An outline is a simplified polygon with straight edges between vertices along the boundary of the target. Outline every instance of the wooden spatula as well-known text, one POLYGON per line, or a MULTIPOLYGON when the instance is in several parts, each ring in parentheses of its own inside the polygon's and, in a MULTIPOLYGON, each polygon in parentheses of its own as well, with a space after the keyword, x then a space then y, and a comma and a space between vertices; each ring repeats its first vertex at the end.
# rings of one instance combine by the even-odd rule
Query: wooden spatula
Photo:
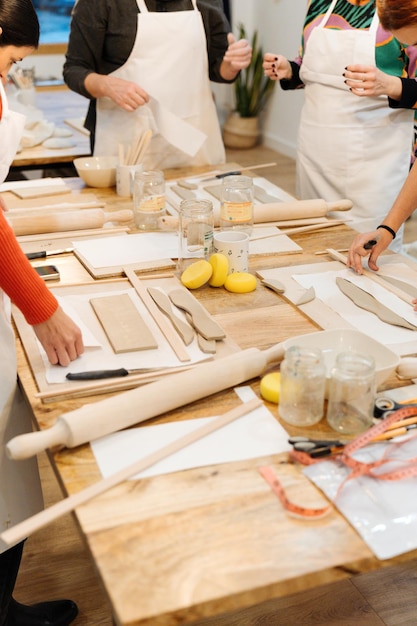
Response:
POLYGON ((148 287, 147 290, 149 294, 157 305, 160 310, 167 315, 176 330, 180 335, 186 345, 189 345, 193 340, 195 336, 194 330, 186 321, 182 319, 175 313, 168 295, 162 290, 156 287, 148 287))
POLYGON ((206 310, 190 292, 182 289, 174 289, 168 293, 170 300, 178 307, 186 311, 191 315, 193 325, 202 336, 207 339, 212 339, 219 340, 225 338, 225 333, 221 327, 209 314, 206 310))

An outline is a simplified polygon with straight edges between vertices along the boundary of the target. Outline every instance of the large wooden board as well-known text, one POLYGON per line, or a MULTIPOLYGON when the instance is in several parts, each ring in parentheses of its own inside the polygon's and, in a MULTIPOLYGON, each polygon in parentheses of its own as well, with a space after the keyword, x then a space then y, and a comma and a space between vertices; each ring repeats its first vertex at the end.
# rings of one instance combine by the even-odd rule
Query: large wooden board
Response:
MULTIPOLYGON (((39 345, 32 327, 27 324, 22 314, 17 308, 13 306, 13 317, 39 391, 38 397, 44 402, 110 392, 128 389, 154 380, 162 375, 167 375, 177 370, 186 367, 194 367, 189 363, 185 364, 178 359, 175 367, 166 368, 156 371, 130 375, 123 378, 115 378, 91 381, 73 381, 54 383, 48 382, 46 375, 46 368, 39 345)), ((58 297, 77 295, 83 295, 87 300, 100 294, 118 294, 122 293, 131 286, 129 281, 121 279, 116 281, 101 281, 92 283, 54 287, 52 291, 58 297)), ((108 339, 96 316, 91 310, 91 318, 82 320, 98 339, 107 351, 113 352, 108 339)), ((183 288, 176 277, 172 275, 164 276, 150 277, 145 280, 146 286, 160 287, 166 290, 177 288, 183 288)), ((238 350, 238 345, 227 335, 223 340, 217 342, 217 351, 213 358, 220 358, 238 350)), ((169 349, 169 343, 159 331, 158 338, 159 345, 163 349, 169 349)), ((201 352, 201 359, 206 360, 213 357, 201 352)), ((106 362, 102 362, 99 369, 107 369, 106 362)), ((152 332, 158 333, 156 322, 152 332)), ((137 350, 137 355, 146 353, 137 350)), ((117 367, 126 367, 123 362, 117 367)), ((194 344, 192 350, 198 350, 194 344)), ((125 355, 121 354, 119 358, 123 359, 125 355)))

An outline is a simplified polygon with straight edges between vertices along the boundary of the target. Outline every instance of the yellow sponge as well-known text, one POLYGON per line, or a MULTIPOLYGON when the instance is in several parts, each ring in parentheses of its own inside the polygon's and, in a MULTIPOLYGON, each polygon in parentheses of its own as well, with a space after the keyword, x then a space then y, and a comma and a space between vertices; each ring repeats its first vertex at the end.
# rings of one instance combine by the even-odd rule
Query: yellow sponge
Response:
POLYGON ((261 378, 260 387, 260 391, 262 398, 270 402, 278 404, 280 395, 280 372, 274 372, 265 375, 261 378))
POLYGON ((212 275, 213 269, 211 265, 208 261, 204 260, 200 260, 193 263, 186 268, 183 272, 181 276, 181 281, 184 286, 190 289, 196 289, 202 286, 210 279, 212 275))
POLYGON ((243 272, 237 272, 228 275, 224 284, 225 289, 231 292, 238 293, 247 293, 252 291, 256 289, 257 282, 255 276, 249 273, 243 272))
POLYGON ((209 262, 212 267, 213 271, 212 275, 209 281, 209 285, 213 287, 218 287, 223 286, 226 280, 228 273, 229 268, 229 264, 228 260, 226 256, 220 253, 214 253, 209 257, 209 262))

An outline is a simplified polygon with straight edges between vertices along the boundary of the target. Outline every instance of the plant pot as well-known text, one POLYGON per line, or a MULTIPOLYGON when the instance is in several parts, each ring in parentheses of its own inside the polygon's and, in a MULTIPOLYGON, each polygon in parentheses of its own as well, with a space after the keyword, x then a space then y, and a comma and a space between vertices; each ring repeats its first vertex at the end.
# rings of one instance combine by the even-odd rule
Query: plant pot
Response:
POLYGON ((226 147, 238 149, 245 149, 253 147, 257 144, 260 132, 259 131, 259 117, 253 117, 243 118, 236 112, 231 112, 223 126, 223 140, 226 147))

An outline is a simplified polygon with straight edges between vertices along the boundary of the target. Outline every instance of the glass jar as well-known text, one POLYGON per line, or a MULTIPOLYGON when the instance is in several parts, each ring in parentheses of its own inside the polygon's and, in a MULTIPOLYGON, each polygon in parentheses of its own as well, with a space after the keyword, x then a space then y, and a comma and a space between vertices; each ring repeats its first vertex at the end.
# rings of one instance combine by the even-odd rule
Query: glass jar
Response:
POLYGON ((135 172, 133 180, 133 207, 135 224, 138 229, 147 231, 158 230, 158 219, 165 214, 165 181, 163 172, 159 170, 148 170, 150 171, 135 172))
POLYGON ((254 219, 253 214, 254 192, 253 181, 251 177, 239 175, 231 175, 223 178, 222 182, 220 215, 220 230, 233 229, 246 232, 250 235, 252 232, 253 223, 254 219))
POLYGON ((214 224, 213 205, 210 200, 205 200, 192 199, 181 201, 179 215, 179 241, 178 270, 181 272, 190 264, 200 259, 208 260, 213 250, 213 240, 214 224))
POLYGON ((304 347, 296 345, 291 347, 286 350, 284 359, 280 366, 281 378, 279 409, 279 416, 288 423, 298 426, 310 426, 320 421, 324 413, 324 405, 326 374, 326 370, 322 352, 318 349, 304 347))
POLYGON ((327 420, 330 426, 336 431, 343 434, 358 434, 373 425, 373 410, 376 393, 375 362, 371 356, 350 352, 343 352, 338 354, 331 375, 329 390, 327 413, 327 420))

